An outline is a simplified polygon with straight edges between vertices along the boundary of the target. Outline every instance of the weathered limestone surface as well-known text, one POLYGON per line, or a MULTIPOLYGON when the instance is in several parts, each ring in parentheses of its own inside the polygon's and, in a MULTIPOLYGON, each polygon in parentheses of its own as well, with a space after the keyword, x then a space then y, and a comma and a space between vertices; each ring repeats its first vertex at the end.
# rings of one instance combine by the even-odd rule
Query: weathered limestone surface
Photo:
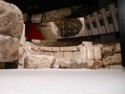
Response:
POLYGON ((87 47, 82 46, 80 49, 81 59, 86 60, 87 60, 87 47))
POLYGON ((78 48, 75 46, 71 47, 62 47, 58 48, 61 49, 59 50, 65 52, 78 51, 78 48))
POLYGON ((87 47, 87 59, 90 60, 94 60, 94 52, 93 47, 87 47))
POLYGON ((23 18, 22 13, 15 5, 7 3, 3 1, 0 1, 0 34, 8 35, 16 38, 20 39, 21 35, 22 35, 23 27, 23 18))
POLYGON ((15 60, 19 59, 19 57, 20 55, 18 50, 21 45, 20 44, 18 39, 17 38, 13 38, 9 36, 4 35, 0 35, 0 62, 11 62, 15 60))
POLYGON ((64 52, 64 58, 72 59, 73 57, 73 56, 72 52, 64 52))
POLYGON ((74 60, 75 59, 77 59, 81 57, 80 51, 74 51, 76 52, 72 52, 74 60))
POLYGON ((32 51, 31 50, 31 43, 29 42, 25 42, 22 47, 19 48, 19 50, 21 54, 21 55, 19 59, 19 63, 18 61, 19 65, 18 63, 18 68, 24 68, 24 59, 28 56, 30 56, 32 51))
POLYGON ((59 64, 59 67, 62 68, 71 68, 72 64, 71 65, 70 59, 60 59, 58 60, 59 64))
POLYGON ((19 60, 20 57, 22 53, 20 46, 21 47, 25 40, 24 36, 25 34, 25 25, 23 23, 23 18, 22 13, 15 5, 7 3, 1 0, 0 1, 0 62, 13 62, 17 60, 19 60))
POLYGON ((105 58, 103 58, 103 62, 104 66, 106 66, 116 64, 121 64, 121 54, 117 53, 111 56, 109 56, 105 58))
POLYGON ((25 60, 24 67, 27 68, 34 68, 32 69, 41 68, 51 68, 53 64, 55 61, 55 57, 46 55, 29 55, 31 56, 27 56, 25 60))
POLYGON ((114 52, 113 53, 113 48, 115 47, 112 46, 107 46, 102 48, 102 53, 103 57, 112 56, 114 52))
POLYGON ((78 58, 76 59, 71 59, 72 67, 70 67, 74 69, 77 68, 86 68, 86 63, 84 62, 82 62, 82 60, 78 58))
POLYGON ((121 52, 120 43, 116 43, 114 48, 114 52, 119 53, 121 52))
MULTIPOLYGON (((117 47, 116 46, 115 44, 109 45, 108 44, 103 46, 102 44, 94 44, 94 45, 90 42, 85 42, 85 44, 83 45, 77 46, 72 48, 77 48, 78 50, 74 51, 76 50, 68 49, 73 47, 54 47, 56 48, 52 47, 48 47, 44 48, 47 50, 43 50, 43 47, 37 46, 30 44, 31 46, 31 52, 29 56, 32 54, 42 55, 53 56, 55 59, 56 60, 52 63, 51 68, 73 68, 71 69, 80 68, 97 69, 113 65, 120 64, 121 64, 121 55, 118 50, 117 52, 116 50, 116 52, 113 50, 117 47), (58 49, 62 48, 61 49, 63 50, 56 50, 58 49), (35 52, 36 50, 36 54, 35 52)), ((25 64, 25 68, 27 68, 27 66, 29 65, 25 64)), ((37 61, 33 62, 38 62, 37 60, 39 60, 37 59, 33 59, 37 61)), ((42 68, 46 68, 44 65, 42 68)))
POLYGON ((93 52, 94 50, 94 59, 97 60, 101 60, 102 58, 101 47, 102 49, 101 45, 94 45, 93 52))
POLYGON ((92 68, 93 69, 97 69, 102 68, 103 64, 102 60, 95 60, 93 65, 92 68))

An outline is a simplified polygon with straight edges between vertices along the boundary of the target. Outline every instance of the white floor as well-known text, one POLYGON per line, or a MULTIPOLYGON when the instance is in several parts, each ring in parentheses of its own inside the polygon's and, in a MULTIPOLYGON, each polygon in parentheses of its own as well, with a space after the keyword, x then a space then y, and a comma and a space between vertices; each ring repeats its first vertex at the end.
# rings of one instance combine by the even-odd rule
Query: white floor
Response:
POLYGON ((103 69, 99 70, 88 70, 84 69, 76 70, 60 70, 56 69, 56 70, 45 69, 43 70, 0 70, 0 94, 125 94, 125 71, 120 69, 114 70, 103 69))

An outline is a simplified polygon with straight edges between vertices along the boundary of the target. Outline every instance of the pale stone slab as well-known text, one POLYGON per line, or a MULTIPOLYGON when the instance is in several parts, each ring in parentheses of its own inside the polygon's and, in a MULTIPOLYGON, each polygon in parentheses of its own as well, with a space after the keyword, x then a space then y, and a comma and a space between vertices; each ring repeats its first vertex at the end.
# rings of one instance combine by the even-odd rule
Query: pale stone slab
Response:
POLYGON ((49 51, 47 52, 51 51, 49 52, 55 52, 59 51, 59 47, 40 47, 39 50, 44 51, 49 51))
POLYGON ((98 69, 102 68, 103 65, 102 60, 95 60, 93 65, 92 68, 93 69, 98 69))
POLYGON ((30 68, 36 69, 47 68, 51 68, 53 64, 55 61, 55 57, 51 56, 43 55, 32 55, 27 57, 26 57, 24 65, 25 69, 26 68, 32 69, 30 68))
POLYGON ((81 59, 86 60, 87 60, 87 47, 84 47, 84 46, 80 48, 81 59))
POLYGON ((79 58, 80 60, 81 56, 80 51, 74 51, 76 52, 72 52, 73 57, 74 59, 78 59, 79 58))
POLYGON ((57 58, 64 58, 64 53, 62 52, 57 52, 53 54, 55 55, 54 56, 57 58))
POLYGON ((73 47, 60 47, 60 51, 67 52, 78 51, 78 48, 75 46, 71 46, 73 47))
POLYGON ((72 65, 70 59, 60 59, 58 60, 59 64, 59 67, 62 68, 71 68, 72 65))
POLYGON ((97 60, 101 60, 102 59, 102 55, 101 46, 99 45, 94 45, 94 59, 97 60))
POLYGON ((64 52, 64 58, 68 58, 69 59, 73 58, 73 53, 71 52, 64 52))
POLYGON ((94 60, 94 52, 93 47, 87 47, 87 59, 90 60, 94 60))

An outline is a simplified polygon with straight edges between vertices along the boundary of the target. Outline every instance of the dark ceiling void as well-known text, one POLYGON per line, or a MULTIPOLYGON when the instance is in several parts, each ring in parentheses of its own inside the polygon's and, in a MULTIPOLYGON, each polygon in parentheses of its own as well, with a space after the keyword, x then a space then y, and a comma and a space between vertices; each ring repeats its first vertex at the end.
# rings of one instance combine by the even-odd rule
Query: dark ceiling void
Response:
POLYGON ((4 0, 7 2, 12 3, 16 5, 20 8, 23 13, 28 13, 30 15, 35 14, 42 13, 50 11, 59 9, 68 7, 77 6, 81 5, 82 7, 77 10, 77 11, 72 14, 74 15, 71 15, 71 19, 73 17, 85 16, 92 13, 93 12, 97 10, 99 10, 99 8, 104 7, 113 2, 117 0, 4 0))
POLYGON ((22 11, 22 12, 26 12, 30 14, 35 14, 44 12, 58 9, 69 7, 80 5, 86 6, 87 7, 98 6, 98 0, 4 0, 11 3, 13 3, 19 7, 22 11))

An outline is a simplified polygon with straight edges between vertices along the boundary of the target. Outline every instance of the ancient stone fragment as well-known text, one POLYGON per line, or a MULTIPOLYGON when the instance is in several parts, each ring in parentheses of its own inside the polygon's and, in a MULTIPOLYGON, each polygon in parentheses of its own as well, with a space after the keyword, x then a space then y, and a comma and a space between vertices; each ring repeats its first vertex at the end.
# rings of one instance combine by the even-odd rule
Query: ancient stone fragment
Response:
POLYGON ((30 68, 36 69, 47 68, 51 68, 53 64, 55 61, 55 57, 51 56, 43 55, 29 55, 31 56, 27 56, 25 60, 24 67, 27 68, 32 69, 30 68))
POLYGON ((116 43, 114 48, 114 52, 118 53, 122 52, 121 51, 120 43, 116 43))
POLYGON ((94 49, 93 47, 94 53, 94 59, 97 60, 101 60, 102 58, 101 46, 99 45, 94 45, 94 49))
POLYGON ((59 67, 62 68, 71 68, 72 65, 70 59, 59 59, 59 67))
POLYGON ((20 39, 21 35, 22 35, 23 27, 23 18, 22 13, 15 5, 7 3, 3 1, 0 1, 0 34, 8 35, 16 38, 20 39))
POLYGON ((113 55, 114 51, 113 53, 113 46, 107 46, 102 48, 102 53, 103 57, 105 57, 113 55))
POLYGON ((12 62, 19 59, 20 55, 19 50, 20 45, 21 47, 19 40, 17 38, 13 38, 9 36, 4 35, 0 35, 0 62, 12 62))

